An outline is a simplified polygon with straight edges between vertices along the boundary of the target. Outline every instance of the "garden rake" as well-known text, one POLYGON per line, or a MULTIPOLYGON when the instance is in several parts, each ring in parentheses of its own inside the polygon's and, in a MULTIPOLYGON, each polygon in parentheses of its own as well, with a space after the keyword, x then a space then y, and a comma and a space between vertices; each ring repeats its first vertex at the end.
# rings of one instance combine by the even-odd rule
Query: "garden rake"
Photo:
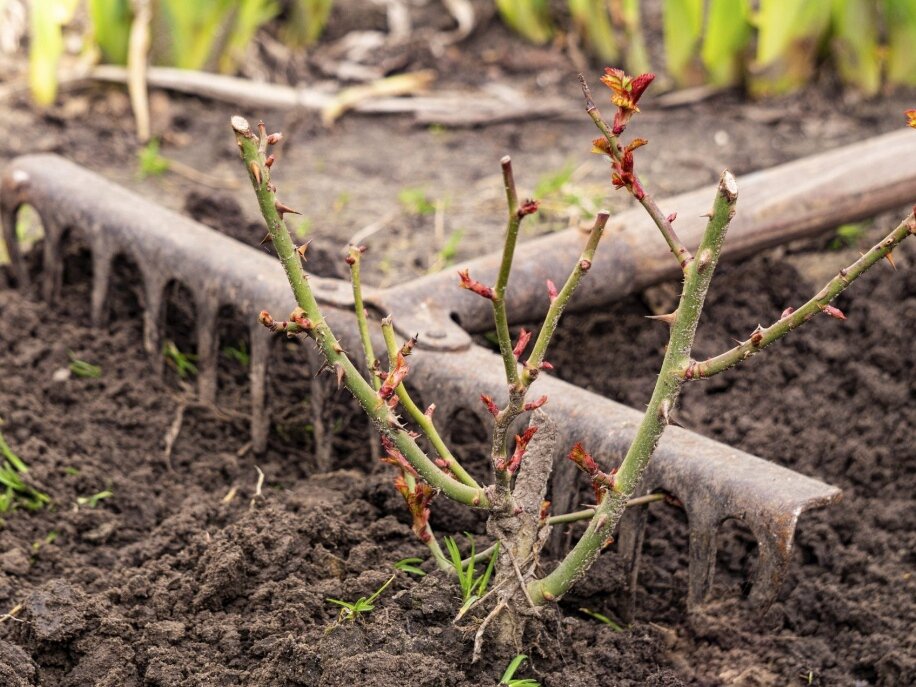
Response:
MULTIPOLYGON (((248 319, 250 334, 251 435, 255 451, 266 448, 269 424, 266 408, 269 361, 274 337, 258 321, 259 311, 288 312, 295 306, 281 265, 273 257, 142 198, 56 155, 19 157, 8 166, 0 183, 0 217, 14 283, 26 291, 31 283, 15 231, 18 208, 27 203, 39 213, 44 229, 41 294, 50 303, 61 290, 63 242, 67 236, 82 239, 92 254, 91 318, 96 327, 106 322, 112 266, 118 257, 128 257, 137 267, 144 294, 144 347, 160 367, 164 293, 176 281, 193 293, 196 312, 198 394, 202 403, 215 403, 217 392, 218 319, 221 307, 229 305, 248 319)), ((717 532, 724 519, 737 518, 749 527, 760 548, 751 599, 764 606, 775 599, 788 568, 797 521, 802 512, 835 502, 841 495, 837 488, 686 430, 671 426, 662 439, 643 483, 643 493, 664 491, 683 503, 689 522, 689 609, 704 602, 713 582, 717 532)), ((903 131, 743 177, 742 210, 733 223, 724 256, 733 258, 910 202, 916 182, 916 138, 903 131)), ((488 304, 458 289, 454 273, 433 274, 389 289, 364 289, 365 302, 375 314, 391 314, 401 335, 421 335, 408 382, 422 397, 434 399, 445 425, 460 411, 470 411, 483 423, 490 417, 477 396, 506 387, 500 356, 472 343, 470 334, 492 328, 488 304)), ((609 223, 603 246, 573 302, 577 309, 593 308, 680 274, 648 217, 637 209, 623 213, 609 223)), ((560 429, 559 447, 582 441, 613 464, 622 458, 642 417, 639 412, 545 374, 537 380, 538 393, 550 395, 550 411, 560 429)), ((509 312, 521 323, 542 318, 548 304, 543 288, 546 278, 561 282, 586 240, 580 231, 571 230, 522 244, 508 291, 509 312)), ((344 349, 360 349, 350 283, 311 276, 311 283, 344 349)), ((630 592, 622 616, 631 620, 647 510, 634 508, 621 521, 617 542, 629 579, 630 592)), ((661 206, 679 211, 678 228, 688 247, 698 243, 712 190, 705 188, 662 201, 661 206)), ((552 492, 557 513, 572 509, 578 494, 575 467, 559 454, 552 492)), ((467 265, 483 281, 493 279, 500 257, 494 253, 467 265)))

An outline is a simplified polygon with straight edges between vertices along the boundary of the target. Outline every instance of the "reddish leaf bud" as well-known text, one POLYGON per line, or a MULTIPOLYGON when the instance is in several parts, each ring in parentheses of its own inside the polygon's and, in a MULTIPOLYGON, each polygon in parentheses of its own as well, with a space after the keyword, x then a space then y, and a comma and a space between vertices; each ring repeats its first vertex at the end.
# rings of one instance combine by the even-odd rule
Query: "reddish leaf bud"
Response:
POLYGON ((490 300, 494 300, 494 293, 492 289, 475 280, 471 279, 469 275, 469 270, 466 269, 458 271, 460 282, 459 286, 490 300))
POLYGON ((267 145, 275 145, 279 143, 283 139, 283 135, 279 132, 275 132, 267 136, 267 145))
POLYGON ((677 212, 672 212, 674 213, 669 214, 666 219, 667 219, 668 223, 672 223, 676 220, 677 216, 677 212))
POLYGON ((523 328, 519 332, 518 340, 513 350, 513 354, 517 360, 521 356, 531 339, 532 333, 523 328))
POLYGON ((276 159, 274 155, 272 154, 267 156, 264 163, 267 168, 270 169, 273 165, 276 159))
POLYGON ((590 270, 592 263, 589 259, 583 259, 579 261, 579 265, 580 269, 584 272, 588 272, 590 270))
POLYGON ((532 199, 526 199, 519 207, 517 211, 518 218, 523 218, 523 217, 537 212, 539 205, 539 201, 532 199))
POLYGON ((549 362, 547 361, 543 361, 539 364, 538 369, 545 370, 553 370, 554 366, 549 362))
POLYGON ((491 396, 485 394, 481 394, 480 399, 484 404, 489 412, 495 417, 500 413, 499 409, 493 400, 491 396))
POLYGON ((409 367, 406 363, 404 356, 400 353, 397 354, 395 369, 391 369, 377 393, 380 398, 385 401, 393 400, 397 388, 403 381, 409 373, 409 367))
POLYGON ((516 442, 514 451, 511 457, 506 463, 497 465, 498 468, 507 471, 513 475, 518 469, 530 442, 532 438, 536 433, 538 428, 535 426, 530 426, 520 435, 515 435, 516 442))
POLYGON ((780 319, 784 319, 789 316, 793 314, 796 310, 792 307, 787 307, 781 314, 780 319))
POLYGON ((548 295, 550 303, 554 302, 558 296, 558 292, 557 288, 555 284, 552 280, 548 279, 546 281, 548 295))
POLYGON ((382 446, 385 452, 385 456, 381 458, 381 461, 394 466, 413 475, 417 476, 418 474, 411 464, 407 460, 405 456, 399 451, 391 439, 386 435, 382 435, 381 440, 382 446))
POLYGON ((259 323, 268 328, 273 329, 275 322, 271 315, 266 310, 262 310, 259 314, 258 319, 259 323))
POLYGON ((582 470, 591 476, 593 476, 599 472, 599 468, 597 464, 588 452, 584 448, 580 442, 577 442, 570 451, 567 458, 576 464, 582 470))
POLYGON ((842 320, 846 320, 847 318, 843 312, 839 309, 833 306, 828 304, 821 308, 824 313, 829 316, 838 319, 842 320))
POLYGON ((546 404, 548 398, 545 394, 535 401, 524 404, 524 411, 532 411, 541 407, 546 404))

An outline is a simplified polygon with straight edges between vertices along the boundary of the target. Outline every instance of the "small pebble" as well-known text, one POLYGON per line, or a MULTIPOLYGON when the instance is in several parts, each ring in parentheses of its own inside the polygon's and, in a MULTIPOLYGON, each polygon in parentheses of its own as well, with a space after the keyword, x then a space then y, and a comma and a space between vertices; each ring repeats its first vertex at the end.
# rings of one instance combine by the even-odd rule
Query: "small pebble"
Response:
POLYGON ((66 381, 71 377, 71 373, 69 368, 60 368, 55 370, 52 376, 52 381, 59 383, 66 381))

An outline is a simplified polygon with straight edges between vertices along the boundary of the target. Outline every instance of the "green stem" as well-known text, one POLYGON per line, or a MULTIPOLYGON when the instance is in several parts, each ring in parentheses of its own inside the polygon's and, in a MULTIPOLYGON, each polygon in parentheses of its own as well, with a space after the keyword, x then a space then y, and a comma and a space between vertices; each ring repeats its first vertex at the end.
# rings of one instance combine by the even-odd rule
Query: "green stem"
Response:
POLYGON ((363 251, 359 246, 349 246, 347 262, 350 266, 352 288, 354 299, 354 308, 357 319, 359 333, 366 359, 367 370, 373 387, 377 392, 382 382, 375 373, 378 361, 374 352, 369 330, 367 314, 362 296, 360 270, 361 258, 363 251))
POLYGON ((505 369, 506 378, 510 386, 518 386, 518 364, 514 354, 508 324, 505 296, 515 250, 521 218, 518 212, 518 200, 510 156, 503 156, 501 162, 508 208, 508 221, 502 257, 496 283, 494 287, 494 296, 492 302, 498 342, 505 369))
POLYGON ((585 247, 576 265, 550 306, 531 352, 527 360, 522 382, 525 386, 529 386, 537 375, 552 337, 555 332, 562 314, 583 277, 589 271, 597 247, 609 218, 609 212, 602 210, 597 215, 585 247))
MULTIPOLYGON (((660 209, 650 194, 646 193, 640 196, 633 193, 634 197, 638 200, 656 224, 667 244, 683 271, 692 258, 691 254, 678 237, 671 222, 660 209)), ((579 78, 586 102, 586 111, 609 143, 610 153, 617 162, 622 162, 623 156, 618 139, 600 113, 592 98, 590 90, 583 76, 580 73, 579 78)), ((633 175, 640 187, 643 187, 634 170, 633 175)))
POLYGON ((720 180, 713 209, 695 260, 691 261, 685 269, 684 287, 671 329, 668 346, 652 397, 633 441, 615 476, 614 489, 607 492, 595 510, 595 514, 582 537, 556 568, 544 578, 529 584, 528 591, 535 603, 542 604, 559 598, 586 573, 608 541, 626 506, 627 501, 636 489, 663 432, 676 402, 682 382, 681 371, 688 362, 697 326, 713 272, 716 266, 737 199, 737 186, 733 176, 726 171, 720 180))
POLYGON ((840 270, 836 276, 828 282, 822 290, 798 309, 786 314, 769 327, 755 331, 750 338, 737 346, 719 355, 703 361, 691 361, 682 371, 682 376, 687 380, 708 378, 725 371, 759 352, 818 314, 853 282, 872 266, 891 253, 894 248, 909 236, 916 233, 916 218, 910 213, 894 230, 848 267, 840 270))
MULTIPOLYGON (((403 383, 396 388, 396 393, 402 406, 407 412, 411 419, 418 425, 432 445, 439 457, 445 461, 455 476, 463 483, 479 490, 480 485, 466 472, 445 444, 432 419, 421 410, 412 399, 403 383)), ((388 354, 389 364, 392 368, 396 365, 398 349, 393 326, 389 317, 382 321, 382 330, 388 354)))
POLYGON ((398 425, 396 417, 354 366, 341 348, 329 326, 324 319, 302 269, 299 256, 295 249, 279 209, 285 207, 277 202, 275 190, 270 181, 270 169, 266 164, 266 133, 260 125, 261 137, 253 134, 248 123, 244 118, 236 116, 231 121, 243 161, 257 196, 259 207, 268 227, 275 250, 286 273, 296 302, 312 325, 309 335, 315 340, 329 367, 339 370, 347 387, 382 433, 388 436, 422 477, 432 486, 454 500, 473 507, 488 508, 489 500, 484 490, 467 486, 447 475, 435 465, 410 436, 398 425))

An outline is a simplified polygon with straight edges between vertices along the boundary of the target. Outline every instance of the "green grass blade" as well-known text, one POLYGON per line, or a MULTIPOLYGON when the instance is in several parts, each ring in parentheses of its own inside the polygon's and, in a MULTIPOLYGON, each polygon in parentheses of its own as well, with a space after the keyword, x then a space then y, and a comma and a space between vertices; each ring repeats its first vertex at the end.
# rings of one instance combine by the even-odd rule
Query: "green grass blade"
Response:
POLYGON ((829 29, 831 2, 804 0, 760 0, 760 8, 757 14, 757 52, 750 84, 752 94, 759 96, 770 95, 788 92, 805 85, 813 73, 816 58, 829 29))
POLYGON ((333 0, 293 0, 290 9, 290 15, 287 21, 284 36, 286 43, 292 47, 305 47, 314 43, 320 36, 326 25, 333 6, 333 0))
POLYGON ((885 23, 887 27, 888 39, 886 71, 888 82, 894 85, 916 86, 916 37, 916 3, 911 0, 884 0, 885 23))
POLYGON ((742 76, 745 53, 751 37, 750 10, 748 0, 709 0, 703 42, 701 50, 701 58, 707 73, 708 83, 719 86, 728 86, 739 82, 742 76))
POLYGON ((502 676, 500 682, 503 683, 508 683, 513 677, 515 673, 521 665, 527 658, 527 655, 519 654, 510 662, 502 676))
POLYGON ((552 36, 553 30, 549 19, 548 6, 548 0, 496 0, 497 9, 504 22, 515 31, 531 42, 540 45, 549 41, 552 36))
POLYGON ((487 566, 483 574, 479 579, 477 586, 476 592, 478 596, 483 596, 486 591, 497 561, 499 552, 499 544, 497 543, 492 554, 491 555, 487 566))
POLYGON ((832 26, 833 30, 832 48, 838 70, 844 82, 867 95, 875 95, 881 88, 881 68, 877 38, 877 6, 873 0, 833 0, 832 26))
POLYGON ((121 65, 126 64, 132 18, 129 0, 88 0, 89 15, 93 26, 94 39, 100 50, 104 61, 108 63, 121 65))
POLYGON ((667 72, 679 86, 695 85, 702 81, 702 73, 699 69, 696 60, 702 30, 703 10, 703 0, 664 0, 663 9, 664 40, 667 72))
POLYGON ((604 62, 614 63, 620 58, 620 52, 605 0, 569 0, 569 8, 573 23, 583 39, 590 52, 604 62))

